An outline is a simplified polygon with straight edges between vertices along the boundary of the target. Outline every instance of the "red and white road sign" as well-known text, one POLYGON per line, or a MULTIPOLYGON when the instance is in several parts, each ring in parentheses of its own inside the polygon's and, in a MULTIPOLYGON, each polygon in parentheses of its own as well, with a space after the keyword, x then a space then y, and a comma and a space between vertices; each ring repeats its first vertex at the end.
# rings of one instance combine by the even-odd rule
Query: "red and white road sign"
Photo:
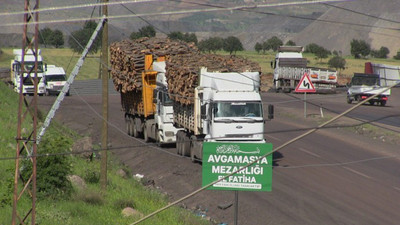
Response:
POLYGON ((297 86, 295 90, 295 92, 302 92, 311 93, 316 92, 316 91, 307 73, 304 73, 304 74, 300 80, 300 81, 297 86))

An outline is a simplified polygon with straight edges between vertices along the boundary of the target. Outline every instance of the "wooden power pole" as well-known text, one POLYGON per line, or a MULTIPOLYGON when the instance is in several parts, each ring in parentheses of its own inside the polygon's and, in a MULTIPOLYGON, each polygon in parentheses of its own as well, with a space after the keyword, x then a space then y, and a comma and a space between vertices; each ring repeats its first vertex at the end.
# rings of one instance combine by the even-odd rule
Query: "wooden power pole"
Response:
MULTIPOLYGON (((108 23, 107 18, 104 22, 102 34, 102 46, 100 62, 101 66, 102 80, 102 107, 103 113, 102 140, 101 144, 102 148, 101 155, 100 182, 103 193, 105 193, 107 188, 107 161, 108 139, 108 76, 108 23)), ((107 6, 108 0, 103 0, 104 5, 102 9, 104 18, 108 16, 108 11, 107 6)))

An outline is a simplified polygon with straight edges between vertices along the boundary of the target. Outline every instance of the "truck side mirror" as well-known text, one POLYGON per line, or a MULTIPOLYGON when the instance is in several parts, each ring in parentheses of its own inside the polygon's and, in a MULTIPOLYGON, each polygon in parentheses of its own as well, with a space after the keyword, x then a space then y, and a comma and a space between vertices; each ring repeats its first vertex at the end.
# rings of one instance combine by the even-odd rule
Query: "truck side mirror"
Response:
POLYGON ((268 120, 272 120, 274 117, 274 105, 270 104, 268 106, 268 120))
POLYGON ((45 71, 47 71, 47 63, 45 63, 45 71))
POLYGON ((205 104, 201 106, 201 119, 206 119, 206 113, 207 115, 206 110, 206 104, 205 104))
POLYGON ((158 94, 158 90, 154 90, 153 93, 153 103, 156 104, 157 102, 158 94))

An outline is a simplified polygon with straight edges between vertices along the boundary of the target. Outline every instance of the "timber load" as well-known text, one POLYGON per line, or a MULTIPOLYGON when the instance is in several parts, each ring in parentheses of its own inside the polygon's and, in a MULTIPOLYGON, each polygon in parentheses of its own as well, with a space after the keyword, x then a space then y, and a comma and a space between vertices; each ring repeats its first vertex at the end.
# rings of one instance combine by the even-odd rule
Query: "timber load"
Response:
POLYGON ((144 62, 145 54, 152 54, 155 60, 159 56, 166 56, 167 61, 170 56, 182 54, 196 54, 198 50, 194 43, 187 43, 182 41, 163 38, 148 38, 146 37, 135 40, 124 40, 119 42, 115 42, 110 45, 110 53, 111 73, 115 89, 124 93, 134 91, 141 91, 142 87, 141 75, 144 70, 144 62))
POLYGON ((198 86, 200 69, 205 66, 208 72, 244 72, 248 71, 255 72, 261 72, 261 68, 259 64, 243 58, 235 56, 225 56, 210 54, 202 54, 199 53, 195 54, 184 54, 171 56, 166 63, 166 74, 168 85, 168 89, 170 96, 170 98, 185 105, 193 104, 194 100, 194 89, 198 86))

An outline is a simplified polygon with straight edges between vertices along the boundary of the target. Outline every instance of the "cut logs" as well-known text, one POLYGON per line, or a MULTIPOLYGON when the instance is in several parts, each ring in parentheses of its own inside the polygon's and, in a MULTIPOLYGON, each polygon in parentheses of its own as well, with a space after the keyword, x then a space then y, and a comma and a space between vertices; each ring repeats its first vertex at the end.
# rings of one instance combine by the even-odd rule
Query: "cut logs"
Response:
POLYGON ((186 105, 193 103, 194 89, 198 84, 199 71, 202 67, 206 67, 209 72, 243 72, 248 71, 261 72, 260 66, 256 63, 240 57, 234 56, 225 56, 210 54, 201 54, 193 43, 189 43, 162 38, 143 38, 132 41, 128 40, 113 43, 110 47, 111 73, 116 90, 123 93, 134 92, 138 93, 142 90, 141 76, 144 69, 144 60, 146 52, 152 54, 154 59, 160 56, 166 56, 166 74, 169 94, 172 99, 186 105))

